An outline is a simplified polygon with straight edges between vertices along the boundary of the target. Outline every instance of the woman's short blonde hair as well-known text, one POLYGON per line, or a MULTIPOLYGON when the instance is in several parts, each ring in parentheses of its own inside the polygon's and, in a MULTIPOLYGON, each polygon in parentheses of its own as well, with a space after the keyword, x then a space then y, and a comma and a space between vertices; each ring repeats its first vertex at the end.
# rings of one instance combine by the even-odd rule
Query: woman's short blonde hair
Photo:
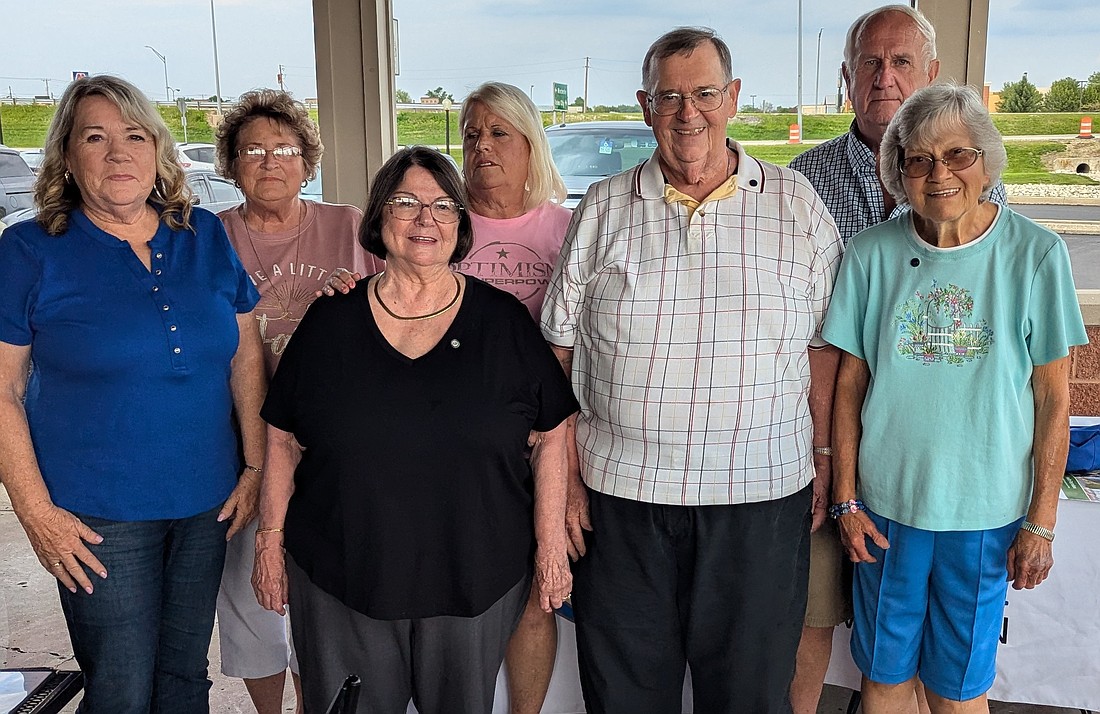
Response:
POLYGON ((216 159, 218 172, 230 180, 237 180, 237 155, 239 134, 248 123, 257 118, 266 117, 286 127, 298 137, 307 180, 312 180, 316 175, 324 150, 317 125, 310 116, 306 107, 285 91, 266 88, 247 92, 240 97, 238 105, 226 115, 216 131, 216 159))
POLYGON ((172 230, 189 229, 193 196, 177 159, 176 144, 159 112, 137 87, 123 79, 110 75, 94 75, 70 83, 62 96, 47 131, 43 161, 34 187, 34 199, 38 210, 36 219, 50 235, 59 235, 67 230, 70 213, 82 205, 80 189, 71 179, 67 167, 66 154, 80 101, 92 96, 104 97, 116 105, 125 119, 142 128, 152 136, 155 146, 156 177, 153 191, 147 200, 158 208, 162 219, 172 230))
POLYGON ((529 211, 549 201, 561 204, 567 197, 566 187, 553 161, 549 144, 545 133, 541 114, 529 97, 519 87, 499 82, 487 82, 474 89, 463 101, 458 124, 464 132, 467 119, 474 104, 480 103, 513 125, 526 139, 530 148, 530 155, 527 180, 528 192, 525 199, 524 211, 529 211))

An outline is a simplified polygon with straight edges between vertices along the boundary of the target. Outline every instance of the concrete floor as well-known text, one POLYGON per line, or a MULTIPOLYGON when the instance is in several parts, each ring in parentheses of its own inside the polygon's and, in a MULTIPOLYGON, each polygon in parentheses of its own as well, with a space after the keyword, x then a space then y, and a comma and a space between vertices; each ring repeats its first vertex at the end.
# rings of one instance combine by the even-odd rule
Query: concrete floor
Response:
MULTIPOLYGON (((76 668, 60 608, 55 581, 38 563, 12 510, 5 490, 0 485, 0 668, 39 667, 76 668)), ((254 711, 241 680, 225 678, 221 673, 216 629, 210 651, 211 693, 211 711, 217 714, 247 714, 254 711)), ((992 714, 1080 714, 1077 710, 1031 705, 993 702, 990 707, 992 714)), ((851 691, 838 687, 827 686, 818 710, 818 714, 845 714, 851 691)), ((75 702, 64 709, 63 714, 75 713, 75 702)))

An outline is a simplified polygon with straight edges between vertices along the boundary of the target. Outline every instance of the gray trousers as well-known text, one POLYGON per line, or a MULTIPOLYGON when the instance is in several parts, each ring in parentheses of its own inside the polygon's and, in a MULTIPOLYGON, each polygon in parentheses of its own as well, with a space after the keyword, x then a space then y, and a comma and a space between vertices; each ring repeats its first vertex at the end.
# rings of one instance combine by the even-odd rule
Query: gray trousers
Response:
POLYGON ((289 602, 294 613, 291 626, 299 663, 306 714, 323 714, 348 674, 358 675, 362 682, 357 714, 404 714, 410 698, 422 714, 490 714, 493 708, 496 679, 510 638, 519 621, 530 590, 530 577, 524 577, 485 612, 473 618, 442 616, 419 619, 376 620, 351 609, 332 596, 316 587, 288 554, 289 602))

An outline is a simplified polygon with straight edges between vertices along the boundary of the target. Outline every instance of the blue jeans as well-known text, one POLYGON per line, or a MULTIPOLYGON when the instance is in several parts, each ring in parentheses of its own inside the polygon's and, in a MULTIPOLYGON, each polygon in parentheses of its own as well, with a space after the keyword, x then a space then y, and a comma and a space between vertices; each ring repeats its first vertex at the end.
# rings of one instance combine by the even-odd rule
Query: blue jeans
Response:
POLYGON ((60 598, 75 656, 85 676, 85 696, 77 711, 81 714, 204 714, 209 711, 208 651, 213 627, 216 599, 224 561, 228 522, 217 523, 217 508, 185 519, 125 522, 78 516, 104 538, 101 544, 88 547, 105 566, 109 576, 104 580, 89 572, 94 590, 91 596, 79 589, 75 595, 59 584, 60 598))

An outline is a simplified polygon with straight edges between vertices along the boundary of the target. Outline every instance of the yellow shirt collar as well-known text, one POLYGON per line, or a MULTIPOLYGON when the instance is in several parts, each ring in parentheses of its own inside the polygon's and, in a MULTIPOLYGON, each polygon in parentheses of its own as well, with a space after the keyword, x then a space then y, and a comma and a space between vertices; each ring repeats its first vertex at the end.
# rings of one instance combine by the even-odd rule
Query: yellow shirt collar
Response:
POLYGON ((671 185, 666 183, 664 189, 664 199, 667 204, 682 203, 688 208, 690 218, 694 212, 704 203, 732 197, 737 189, 737 175, 734 174, 701 201, 695 199, 679 191, 671 185))

